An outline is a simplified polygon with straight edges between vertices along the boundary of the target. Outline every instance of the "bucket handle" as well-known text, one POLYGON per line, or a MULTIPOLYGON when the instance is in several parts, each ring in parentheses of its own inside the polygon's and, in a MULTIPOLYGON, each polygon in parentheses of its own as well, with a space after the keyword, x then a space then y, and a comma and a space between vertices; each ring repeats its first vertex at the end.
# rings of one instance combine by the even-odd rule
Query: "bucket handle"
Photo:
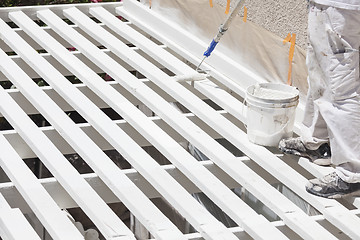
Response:
MULTIPOLYGON (((247 97, 245 97, 243 101, 243 105, 241 113, 243 117, 244 116, 244 112, 243 114, 245 106, 247 107, 247 100, 246 102, 247 97)), ((244 126, 247 131, 247 117, 246 115, 245 120, 243 123, 244 126)))

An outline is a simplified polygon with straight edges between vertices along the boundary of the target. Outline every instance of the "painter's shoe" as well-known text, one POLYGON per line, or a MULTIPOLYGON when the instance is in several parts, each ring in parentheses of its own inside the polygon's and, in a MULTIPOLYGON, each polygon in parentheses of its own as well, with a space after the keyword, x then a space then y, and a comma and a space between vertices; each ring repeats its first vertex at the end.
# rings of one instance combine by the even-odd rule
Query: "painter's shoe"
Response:
POLYGON ((307 158, 312 162, 318 165, 325 166, 327 166, 331 164, 331 153, 329 144, 327 143, 322 144, 318 149, 314 150, 307 149, 299 137, 295 138, 282 139, 279 143, 279 149, 283 152, 288 154, 292 154, 298 156, 307 158))
POLYGON ((306 186, 306 191, 317 196, 323 197, 326 198, 339 198, 344 197, 348 195, 354 194, 356 192, 358 193, 360 190, 360 183, 348 183, 344 181, 334 172, 333 172, 321 178, 309 180, 306 186))

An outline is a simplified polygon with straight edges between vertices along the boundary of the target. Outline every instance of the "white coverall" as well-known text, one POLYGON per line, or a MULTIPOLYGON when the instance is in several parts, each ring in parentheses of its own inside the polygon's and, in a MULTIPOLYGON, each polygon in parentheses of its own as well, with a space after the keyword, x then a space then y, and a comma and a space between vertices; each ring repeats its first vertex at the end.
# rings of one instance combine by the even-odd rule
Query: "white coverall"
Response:
POLYGON ((316 150, 322 143, 330 142, 332 156, 331 161, 336 167, 336 171, 340 178, 349 183, 360 182, 360 89, 359 66, 360 28, 360 0, 310 0, 310 5, 308 19, 308 31, 309 45, 307 53, 307 60, 309 89, 308 93, 301 137, 305 145, 309 149, 316 150))

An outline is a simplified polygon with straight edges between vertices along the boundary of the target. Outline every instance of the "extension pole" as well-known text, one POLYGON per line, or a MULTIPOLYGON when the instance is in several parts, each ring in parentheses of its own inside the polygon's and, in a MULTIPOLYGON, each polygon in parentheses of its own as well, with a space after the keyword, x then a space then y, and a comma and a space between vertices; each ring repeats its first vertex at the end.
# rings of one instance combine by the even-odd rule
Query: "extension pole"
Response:
POLYGON ((239 4, 243 1, 242 0, 238 0, 238 1, 235 6, 231 13, 228 16, 224 23, 220 25, 219 30, 217 34, 214 38, 210 44, 208 48, 204 53, 204 57, 196 69, 197 70, 198 70, 200 66, 207 57, 209 57, 222 37, 228 29, 233 19, 233 18, 238 12, 241 9, 242 5, 243 4, 239 4))

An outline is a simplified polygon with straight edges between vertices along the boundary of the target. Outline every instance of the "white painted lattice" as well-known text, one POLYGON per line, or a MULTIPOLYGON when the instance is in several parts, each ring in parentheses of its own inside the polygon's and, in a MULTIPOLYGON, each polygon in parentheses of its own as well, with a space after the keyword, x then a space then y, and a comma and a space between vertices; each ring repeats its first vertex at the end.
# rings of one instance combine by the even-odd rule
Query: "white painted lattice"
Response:
POLYGON ((0 9, 0 59, 1 81, 10 81, 16 89, 0 89, 0 112, 14 129, 0 131, 0 164, 10 181, 0 184, 1 199, 0 234, 3 239, 21 239, 13 226, 26 230, 27 240, 39 238, 17 210, 9 207, 20 208, 23 213, 33 213, 53 239, 83 239, 82 235, 61 209, 79 207, 93 223, 105 239, 135 239, 133 232, 109 207, 109 203, 122 202, 155 239, 288 239, 360 239, 359 198, 350 198, 338 201, 319 198, 306 193, 304 186, 308 178, 321 175, 332 169, 315 167, 306 160, 279 155, 277 150, 254 145, 247 140, 243 125, 245 118, 242 110, 245 87, 233 82, 232 77, 244 78, 244 83, 255 82, 259 79, 216 51, 211 58, 211 66, 204 64, 211 72, 209 79, 192 84, 188 82, 175 82, 173 75, 192 75, 207 45, 134 0, 127 0, 121 3, 85 4, 0 9), (160 196, 195 229, 195 233, 182 233, 174 221, 149 200, 160 196), (190 194, 202 192, 230 218, 238 227, 226 227, 190 194), (280 218, 274 222, 255 211, 259 210, 234 192, 234 188, 245 190, 280 218), (23 160, 37 157, 54 176, 46 179, 38 179, 23 160), (94 172, 81 175, 63 155, 77 153, 94 172), (103 151, 113 149, 120 153, 131 165, 132 169, 120 169, 103 151), (161 165, 141 147, 155 147, 172 164, 161 165), (210 160, 200 162, 179 143, 188 142, 210 160), (39 127, 28 117, 39 113, 49 122, 49 126, 39 127), (244 153, 243 157, 236 156, 215 139, 222 139, 244 153), (103 108, 110 108, 122 117, 114 121, 104 113, 103 108), (68 115, 69 110, 82 116, 84 123, 75 123, 68 115), (139 110, 138 105, 144 105, 156 115, 149 117, 139 110), (291 198, 274 185, 288 188, 296 198, 291 198), (74 84, 64 76, 76 76, 80 83, 74 84), (35 81, 42 78, 49 86, 39 87, 35 81), (189 111, 184 113, 174 107, 173 101, 189 111), (313 216, 308 215, 311 206, 320 213, 313 216), (101 76, 106 73, 112 81, 105 81, 101 76))

